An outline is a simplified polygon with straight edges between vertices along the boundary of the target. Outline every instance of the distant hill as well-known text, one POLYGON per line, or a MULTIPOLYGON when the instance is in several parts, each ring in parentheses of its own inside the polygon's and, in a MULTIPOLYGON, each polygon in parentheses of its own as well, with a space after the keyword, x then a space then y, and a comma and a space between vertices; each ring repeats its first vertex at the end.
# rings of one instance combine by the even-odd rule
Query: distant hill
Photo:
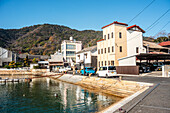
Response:
POLYGON ((41 25, 37 25, 26 27, 19 29, 0 29, 0 47, 3 47, 16 52, 22 53, 37 54, 42 55, 46 55, 53 54, 56 50, 60 49, 60 45, 63 40, 69 40, 70 35, 71 36, 78 41, 82 41, 84 47, 95 45, 96 45, 96 41, 102 38, 102 31, 87 30, 81 31, 76 30, 65 26, 55 25, 48 24, 45 24, 41 25))
MULTIPOLYGON (((18 53, 27 53, 35 55, 48 55, 52 54, 57 50, 61 48, 61 45, 60 45, 63 40, 69 40, 70 35, 71 36, 78 41, 82 41, 84 47, 92 46, 97 44, 97 40, 102 39, 102 31, 87 30, 79 31, 65 26, 48 24, 45 24, 41 25, 37 25, 26 27, 19 29, 0 29, 0 47, 3 47, 18 53)), ((156 40, 155 39, 148 37, 144 37, 144 40, 153 42, 156 40)))

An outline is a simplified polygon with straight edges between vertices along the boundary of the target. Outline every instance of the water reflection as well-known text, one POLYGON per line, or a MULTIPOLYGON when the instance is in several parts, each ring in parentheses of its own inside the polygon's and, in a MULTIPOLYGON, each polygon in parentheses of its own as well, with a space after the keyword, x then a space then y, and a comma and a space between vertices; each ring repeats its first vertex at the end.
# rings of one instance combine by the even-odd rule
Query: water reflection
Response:
POLYGON ((12 84, 0 85, 0 112, 31 112, 29 111, 37 112, 65 112, 69 113, 88 112, 95 112, 100 110, 120 100, 120 98, 115 97, 107 95, 103 95, 91 92, 80 87, 75 85, 70 84, 52 80, 48 78, 43 78, 39 79, 35 79, 30 83, 22 83, 12 84))

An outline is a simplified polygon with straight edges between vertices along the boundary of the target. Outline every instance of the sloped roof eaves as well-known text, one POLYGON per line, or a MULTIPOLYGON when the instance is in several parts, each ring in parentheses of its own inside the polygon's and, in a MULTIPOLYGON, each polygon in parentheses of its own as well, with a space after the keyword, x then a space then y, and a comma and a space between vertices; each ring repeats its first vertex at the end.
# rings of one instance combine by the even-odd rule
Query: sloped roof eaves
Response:
POLYGON ((118 24, 128 26, 128 24, 115 21, 114 22, 109 24, 102 27, 101 29, 103 29, 109 26, 114 24, 118 24))
POLYGON ((164 46, 169 46, 170 45, 170 41, 165 41, 167 42, 162 42, 157 45, 164 46))
POLYGON ((97 50, 97 45, 93 46, 90 47, 86 48, 85 48, 82 50, 77 52, 76 54, 83 53, 84 52, 91 51, 95 49, 97 50))
POLYGON ((136 25, 132 25, 132 26, 127 27, 127 30, 132 29, 130 28, 136 27, 142 31, 144 34, 145 32, 143 29, 136 25))
POLYGON ((163 49, 168 49, 170 48, 163 47, 155 43, 146 41, 143 41, 143 46, 145 46, 149 45, 149 49, 150 48, 163 49))
POLYGON ((101 39, 96 42, 99 42, 104 41, 104 39, 101 39))

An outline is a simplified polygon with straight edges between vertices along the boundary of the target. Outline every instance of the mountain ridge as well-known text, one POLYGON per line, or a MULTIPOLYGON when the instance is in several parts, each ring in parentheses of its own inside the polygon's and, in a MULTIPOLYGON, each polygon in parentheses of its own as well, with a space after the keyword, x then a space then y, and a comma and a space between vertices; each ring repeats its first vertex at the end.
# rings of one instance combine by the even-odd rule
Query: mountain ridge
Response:
POLYGON ((63 39, 64 40, 68 40, 70 36, 79 41, 82 41, 82 43, 84 46, 84 47, 96 45, 96 41, 102 38, 102 31, 88 30, 84 30, 80 31, 75 29, 72 29, 66 26, 61 25, 45 24, 39 24, 37 25, 29 26, 18 29, 4 29, 0 28, 0 47, 3 47, 18 53, 24 53, 35 54, 46 55, 53 54, 56 50, 60 49, 60 45, 63 39))

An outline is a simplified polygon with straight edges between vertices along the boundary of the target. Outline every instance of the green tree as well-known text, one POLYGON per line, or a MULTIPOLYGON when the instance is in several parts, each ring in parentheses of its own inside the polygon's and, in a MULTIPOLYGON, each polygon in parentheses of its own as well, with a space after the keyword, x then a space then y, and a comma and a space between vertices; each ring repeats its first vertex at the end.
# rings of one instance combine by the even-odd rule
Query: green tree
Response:
POLYGON ((161 42, 168 41, 168 37, 158 37, 156 40, 155 38, 155 42, 160 43, 161 42))
POLYGON ((10 69, 11 68, 15 68, 16 66, 14 61, 11 61, 9 64, 10 69))
POLYGON ((35 57, 32 61, 32 63, 37 63, 36 59, 35 57))
POLYGON ((29 66, 28 57, 27 55, 26 58, 24 60, 24 67, 28 67, 29 66))

